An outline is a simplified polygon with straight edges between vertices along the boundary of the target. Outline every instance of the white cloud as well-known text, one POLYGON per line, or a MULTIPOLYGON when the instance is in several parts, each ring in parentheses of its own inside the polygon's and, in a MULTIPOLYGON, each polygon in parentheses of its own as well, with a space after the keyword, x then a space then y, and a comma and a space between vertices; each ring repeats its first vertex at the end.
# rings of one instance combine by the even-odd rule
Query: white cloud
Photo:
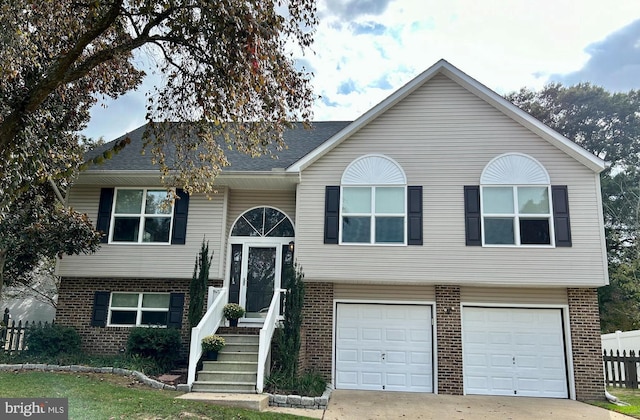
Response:
MULTIPOLYGON (((640 0, 616 0, 614 4, 597 0, 481 0, 321 0, 318 5, 321 22, 318 27, 312 54, 307 53, 304 57, 306 67, 315 73, 313 83, 317 94, 322 96, 315 109, 315 119, 320 120, 336 120, 355 119, 397 89, 443 57, 477 80, 502 94, 523 87, 540 88, 553 76, 576 72, 586 66, 591 56, 588 47, 604 39, 610 34, 630 24, 640 16, 640 0), (354 89, 347 93, 340 93, 340 87, 351 80, 354 89)), ((98 114, 123 115, 117 119, 121 134, 142 124, 145 110, 138 100, 116 102, 98 114), (130 124, 123 122, 126 116, 130 124)), ((103 126, 97 112, 88 131, 111 139, 118 134, 107 135, 114 124, 103 126)), ((629 70, 617 69, 627 75, 629 70)), ((139 94, 133 94, 131 98, 139 98, 139 94)))

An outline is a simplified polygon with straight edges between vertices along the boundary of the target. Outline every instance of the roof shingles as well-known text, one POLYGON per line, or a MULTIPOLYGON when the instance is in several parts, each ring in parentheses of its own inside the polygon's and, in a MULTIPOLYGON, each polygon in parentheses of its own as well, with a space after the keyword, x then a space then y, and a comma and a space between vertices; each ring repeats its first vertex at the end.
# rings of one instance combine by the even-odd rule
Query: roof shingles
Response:
MULTIPOLYGON (((277 168, 287 168, 300 159, 328 140, 350 123, 349 121, 332 121, 328 122, 314 122, 311 129, 304 129, 302 123, 295 123, 293 128, 285 130, 284 137, 286 148, 276 153, 277 159, 271 156, 252 157, 236 150, 225 150, 225 154, 230 164, 222 171, 271 171, 277 168)), ((101 154, 112 147, 114 142, 119 141, 128 136, 131 142, 118 153, 113 155, 111 159, 106 160, 101 164, 91 166, 87 171, 112 171, 137 170, 142 171, 157 170, 157 166, 153 164, 150 151, 142 155, 142 138, 147 125, 144 125, 125 135, 111 142, 96 148, 86 154, 88 158, 101 154)))

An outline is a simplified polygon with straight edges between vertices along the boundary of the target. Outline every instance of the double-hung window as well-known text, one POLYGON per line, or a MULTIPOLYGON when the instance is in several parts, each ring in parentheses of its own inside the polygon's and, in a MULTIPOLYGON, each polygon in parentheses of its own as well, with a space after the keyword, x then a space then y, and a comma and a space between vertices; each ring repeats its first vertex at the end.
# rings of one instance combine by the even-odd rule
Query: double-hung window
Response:
POLYGON ((110 326, 166 326, 168 322, 170 299, 170 293, 128 293, 112 292, 110 300, 108 322, 110 326))
POLYGON ((121 242, 128 243, 170 243, 172 224, 173 206, 168 200, 168 194, 166 190, 119 188, 115 191, 114 205, 112 215, 112 222, 111 243, 117 243, 121 242))
POLYGON ((387 186, 355 187, 342 187, 342 243, 374 243, 378 244, 393 243, 405 244, 405 217, 406 187, 402 186, 396 187, 387 186))
POLYGON ((341 187, 340 226, 340 244, 407 244, 407 194, 406 177, 401 167, 394 161, 386 156, 378 155, 367 155, 353 161, 345 170, 342 177, 341 187))
POLYGON ((529 156, 517 153, 511 153, 497 157, 486 166, 481 177, 481 204, 483 244, 489 246, 554 246, 553 212, 550 179, 546 170, 539 162, 529 156))
POLYGON ((552 217, 550 205, 550 188, 546 186, 482 186, 482 205, 484 229, 484 244, 489 245, 552 245, 551 229, 552 217))

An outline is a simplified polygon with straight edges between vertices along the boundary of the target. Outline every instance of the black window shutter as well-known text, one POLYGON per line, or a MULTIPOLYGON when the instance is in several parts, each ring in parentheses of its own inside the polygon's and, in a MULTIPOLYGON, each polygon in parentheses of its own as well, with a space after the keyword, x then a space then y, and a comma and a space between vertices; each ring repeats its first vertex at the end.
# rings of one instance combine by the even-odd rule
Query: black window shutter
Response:
POLYGON ((557 247, 571 247, 572 243, 570 226, 568 194, 567 185, 551 186, 553 205, 553 212, 555 235, 555 243, 557 247))
POLYGON ((184 245, 186 241, 187 220, 189 201, 189 195, 182 189, 177 189, 176 194, 179 199, 175 199, 173 221, 173 231, 171 244, 179 244, 184 245))
POLYGON ((464 199, 465 221, 465 226, 466 246, 482 246, 481 231, 480 195, 480 186, 464 186, 464 199))
POLYGON ((182 325, 182 321, 184 302, 184 293, 171 293, 170 298, 169 313, 167 327, 176 328, 180 329, 182 325))
POLYGON ((325 214, 324 237, 324 244, 338 244, 339 220, 340 196, 340 186, 326 186, 325 195, 325 214))
POLYGON ((91 325, 99 327, 105 327, 107 322, 108 309, 109 305, 110 292, 106 291, 95 291, 94 298, 92 316, 91 325))
POLYGON ((408 245, 423 245, 423 216, 422 201, 423 197, 422 190, 422 186, 407 186, 408 230, 408 245))
POLYGON ((105 243, 108 242, 109 228, 110 227, 111 213, 114 196, 114 188, 102 188, 100 193, 100 197, 97 220, 96 225, 96 230, 102 233, 101 242, 105 243))

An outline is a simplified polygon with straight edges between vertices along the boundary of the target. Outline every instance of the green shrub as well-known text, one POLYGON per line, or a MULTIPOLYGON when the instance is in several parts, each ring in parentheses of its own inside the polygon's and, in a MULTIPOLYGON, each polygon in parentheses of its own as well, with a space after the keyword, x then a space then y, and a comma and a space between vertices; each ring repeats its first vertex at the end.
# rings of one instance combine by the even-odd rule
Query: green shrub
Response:
POLYGON ((209 276, 209 271, 213 256, 213 251, 209 255, 209 243, 203 239, 200 252, 197 254, 192 278, 189 291, 190 299, 188 316, 190 327, 192 328, 198 325, 203 315, 205 303, 205 298, 207 283, 209 276))
POLYGON ((320 374, 315 372, 308 372, 292 378, 288 372, 279 371, 275 371, 265 380, 266 388, 268 392, 276 394, 290 394, 313 397, 317 397, 322 395, 326 388, 326 382, 320 374))
POLYGON ((172 328, 148 328, 140 327, 131 329, 127 343, 127 351, 130 355, 139 357, 152 359, 157 363, 158 367, 166 371, 173 369, 178 358, 181 348, 181 339, 179 330, 172 328))
POLYGON ((65 353, 70 354, 80 353, 81 347, 81 338, 75 329, 71 327, 54 324, 46 324, 43 326, 37 326, 27 329, 26 338, 28 353, 35 356, 52 357, 65 353))

